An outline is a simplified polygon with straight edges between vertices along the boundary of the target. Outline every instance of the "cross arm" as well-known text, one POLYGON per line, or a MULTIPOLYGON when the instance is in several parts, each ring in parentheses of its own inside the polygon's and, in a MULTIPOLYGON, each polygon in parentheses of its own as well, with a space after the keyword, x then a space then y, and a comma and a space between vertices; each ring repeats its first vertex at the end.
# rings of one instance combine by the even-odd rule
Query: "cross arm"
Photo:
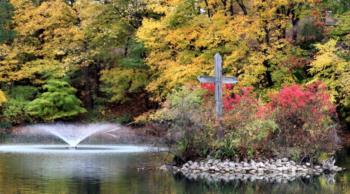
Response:
POLYGON ((198 76, 197 79, 198 79, 200 83, 215 83, 215 77, 209 76, 198 76))
POLYGON ((236 77, 223 77, 223 78, 222 82, 226 84, 230 84, 228 83, 234 84, 238 83, 238 81, 236 77))
MULTIPOLYGON (((196 79, 198 79, 200 83, 215 83, 215 77, 209 76, 198 76, 198 78, 196 79)), ((227 84, 232 83, 230 84, 234 84, 238 83, 237 78, 235 77, 223 77, 222 82, 222 83, 227 84)))

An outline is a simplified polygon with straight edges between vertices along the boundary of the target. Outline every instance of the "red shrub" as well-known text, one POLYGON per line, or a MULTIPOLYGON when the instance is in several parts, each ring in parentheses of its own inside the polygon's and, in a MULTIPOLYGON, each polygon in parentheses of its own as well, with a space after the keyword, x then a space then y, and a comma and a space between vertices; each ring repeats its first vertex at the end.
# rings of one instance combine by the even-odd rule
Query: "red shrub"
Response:
POLYGON ((283 88, 278 92, 270 96, 270 102, 261 107, 257 114, 259 117, 266 118, 272 118, 277 123, 279 130, 272 139, 276 146, 275 146, 279 153, 283 153, 287 156, 291 154, 287 152, 293 150, 295 155, 297 150, 297 155, 301 158, 309 157, 310 158, 317 157, 316 153, 320 151, 329 153, 334 151, 337 141, 337 137, 332 119, 335 114, 335 107, 330 100, 330 96, 324 84, 317 82, 306 86, 294 85, 288 86, 283 88))
MULTIPOLYGON (((230 111, 234 109, 235 105, 236 105, 240 103, 253 104, 251 103, 256 104, 257 100, 252 92, 253 88, 254 87, 244 87, 240 89, 239 93, 235 94, 233 91, 233 84, 224 84, 223 87, 223 109, 226 111, 230 111)), ((206 83, 201 85, 202 88, 208 90, 209 94, 214 95, 215 91, 215 85, 211 83, 206 83)))
POLYGON ((289 117, 294 117, 298 114, 312 119, 317 122, 324 118, 324 116, 328 116, 335 113, 335 107, 331 102, 329 93, 328 93, 325 85, 319 82, 315 82, 317 83, 310 84, 304 87, 295 84, 293 85, 282 88, 279 92, 271 95, 270 97, 271 101, 264 106, 262 106, 258 112, 258 116, 267 116, 278 109, 284 116, 289 117))

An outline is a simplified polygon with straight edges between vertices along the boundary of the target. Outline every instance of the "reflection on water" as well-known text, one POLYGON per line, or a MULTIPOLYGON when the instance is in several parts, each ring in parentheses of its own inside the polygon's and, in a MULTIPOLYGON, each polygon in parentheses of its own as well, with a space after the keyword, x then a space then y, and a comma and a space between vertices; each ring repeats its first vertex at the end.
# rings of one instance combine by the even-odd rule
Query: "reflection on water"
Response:
MULTIPOLYGON (((93 194, 174 194, 206 194, 229 193, 270 194, 293 193, 297 194, 302 193, 310 194, 323 193, 335 193, 345 194, 350 193, 350 174, 348 170, 335 176, 336 184, 330 184, 324 176, 311 179, 299 179, 292 182, 286 183, 245 182, 241 181, 226 183, 222 182, 216 183, 211 183, 204 181, 194 181, 188 180, 180 176, 175 176, 154 170, 150 167, 159 165, 161 153, 141 153, 87 154, 76 155, 72 154, 26 154, 20 153, 6 154, 0 154, 0 193, 9 194, 93 194)), ((344 157, 339 161, 341 166, 349 168, 349 153, 342 153, 344 157)))

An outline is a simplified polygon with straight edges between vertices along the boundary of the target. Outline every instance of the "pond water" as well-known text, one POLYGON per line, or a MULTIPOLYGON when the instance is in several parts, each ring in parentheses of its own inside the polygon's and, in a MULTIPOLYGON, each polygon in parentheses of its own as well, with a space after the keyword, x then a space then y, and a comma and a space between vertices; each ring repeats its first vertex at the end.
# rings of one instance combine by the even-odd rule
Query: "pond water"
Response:
MULTIPOLYGON (((212 194, 227 193, 254 194, 291 193, 299 194, 303 193, 310 194, 323 193, 346 194, 350 193, 350 172, 346 171, 335 175, 335 184, 329 183, 327 179, 323 176, 310 179, 300 179, 287 183, 272 183, 241 181, 225 183, 224 182, 212 183, 201 180, 192 181, 180 176, 174 176, 169 173, 165 173, 154 169, 161 164, 165 153, 138 152, 128 153, 119 152, 111 153, 105 153, 87 152, 83 154, 74 154, 74 150, 69 152, 54 153, 36 152, 24 153, 22 152, 0 153, 0 193, 7 194, 169 194, 212 194)), ((338 164, 343 167, 350 168, 350 150, 348 149, 340 153, 338 164)))

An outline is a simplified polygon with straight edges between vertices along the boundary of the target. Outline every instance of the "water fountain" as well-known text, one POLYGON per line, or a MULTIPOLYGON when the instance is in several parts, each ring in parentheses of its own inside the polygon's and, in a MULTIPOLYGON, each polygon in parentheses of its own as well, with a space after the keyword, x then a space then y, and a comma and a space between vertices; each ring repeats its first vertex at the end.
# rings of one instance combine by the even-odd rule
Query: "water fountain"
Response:
POLYGON ((59 139, 66 144, 7 144, 0 146, 0 152, 31 153, 72 153, 76 154, 85 153, 125 153, 159 151, 164 149, 151 146, 124 144, 119 145, 111 144, 101 144, 97 145, 85 144, 80 144, 85 140, 94 135, 103 135, 115 138, 121 135, 127 136, 131 136, 132 132, 124 133, 129 130, 117 124, 106 123, 84 124, 71 124, 58 123, 54 124, 40 124, 23 127, 17 131, 17 135, 51 136, 59 139))
POLYGON ((111 124, 103 124, 105 123, 97 124, 88 124, 84 125, 80 124, 73 125, 75 124, 63 124, 60 123, 52 125, 45 124, 35 125, 28 127, 33 130, 37 130, 37 132, 48 132, 64 141, 65 142, 72 148, 76 149, 79 143, 81 142, 90 136, 97 133, 108 133, 113 131, 120 130, 120 126, 119 125, 111 124))

